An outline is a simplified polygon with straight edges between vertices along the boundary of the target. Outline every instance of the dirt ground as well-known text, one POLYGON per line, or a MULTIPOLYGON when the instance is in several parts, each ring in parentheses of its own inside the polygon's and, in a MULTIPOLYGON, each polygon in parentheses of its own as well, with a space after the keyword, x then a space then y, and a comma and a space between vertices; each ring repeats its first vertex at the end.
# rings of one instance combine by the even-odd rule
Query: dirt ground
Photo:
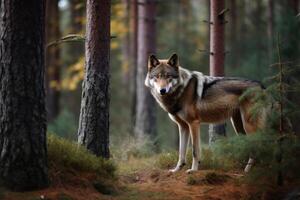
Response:
POLYGON ((0 200, 36 200, 40 199, 55 200, 131 200, 206 200, 238 200, 243 199, 247 200, 258 199, 282 199, 282 192, 275 188, 266 185, 264 189, 251 185, 242 182, 243 173, 233 173, 208 170, 201 170, 195 173, 188 175, 184 171, 173 174, 165 170, 152 170, 142 171, 126 175, 120 175, 118 179, 114 185, 117 189, 101 193, 95 189, 95 185, 92 184, 93 175, 88 175, 77 177, 75 176, 66 182, 70 184, 58 183, 46 189, 33 192, 19 193, 0 191, 0 200))

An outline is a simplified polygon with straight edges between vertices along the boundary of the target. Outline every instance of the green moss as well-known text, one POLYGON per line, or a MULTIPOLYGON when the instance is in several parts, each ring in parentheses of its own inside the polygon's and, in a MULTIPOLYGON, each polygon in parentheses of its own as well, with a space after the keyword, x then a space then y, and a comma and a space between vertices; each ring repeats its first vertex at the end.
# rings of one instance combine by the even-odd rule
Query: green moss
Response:
POLYGON ((116 169, 115 165, 111 161, 105 160, 90 153, 89 151, 75 143, 59 137, 52 134, 48 134, 48 160, 50 167, 62 169, 74 170, 84 172, 91 172, 96 173, 104 177, 113 177, 116 169))

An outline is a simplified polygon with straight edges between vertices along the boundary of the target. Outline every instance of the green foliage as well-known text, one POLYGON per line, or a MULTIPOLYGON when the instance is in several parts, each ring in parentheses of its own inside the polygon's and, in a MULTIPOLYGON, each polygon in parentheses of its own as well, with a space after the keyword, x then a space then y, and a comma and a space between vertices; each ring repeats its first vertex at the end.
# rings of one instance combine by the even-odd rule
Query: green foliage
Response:
POLYGON ((70 112, 67 110, 63 110, 59 115, 53 122, 48 125, 48 130, 49 132, 57 134, 58 136, 72 140, 76 140, 77 138, 77 125, 74 117, 71 112, 70 112))
POLYGON ((279 138, 277 134, 258 133, 253 135, 243 136, 238 136, 217 141, 217 142, 213 147, 214 158, 218 161, 226 160, 233 164, 230 168, 237 168, 241 169, 245 166, 250 154, 255 160, 255 165, 248 176, 249 180, 257 180, 258 178, 262 178, 275 181, 274 179, 277 175, 278 170, 281 169, 286 177, 292 180, 297 180, 300 176, 299 168, 300 166, 300 139, 293 135, 287 135, 282 139, 281 146, 278 145, 279 138), (279 147, 283 158, 283 159, 280 165, 277 161, 277 159, 279 152, 279 147))
POLYGON ((113 177, 116 169, 115 165, 110 161, 105 160, 92 154, 87 150, 83 147, 79 146, 75 143, 59 137, 49 133, 48 138, 48 159, 50 168, 58 168, 61 170, 67 169, 70 170, 74 170, 84 172, 89 172, 96 173, 101 176, 106 177, 113 177))
POLYGON ((158 157, 156 164, 159 168, 165 169, 169 169, 173 167, 175 167, 175 166, 177 162, 178 157, 178 153, 176 151, 172 151, 167 153, 165 152, 166 153, 161 153, 158 157))

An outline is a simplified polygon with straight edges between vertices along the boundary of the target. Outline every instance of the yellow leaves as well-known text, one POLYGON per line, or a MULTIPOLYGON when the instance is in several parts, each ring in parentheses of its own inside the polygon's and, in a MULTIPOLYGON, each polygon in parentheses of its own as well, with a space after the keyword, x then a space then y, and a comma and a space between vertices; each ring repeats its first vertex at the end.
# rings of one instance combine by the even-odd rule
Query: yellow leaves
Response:
POLYGON ((77 89, 78 85, 79 84, 81 83, 84 77, 84 57, 83 57, 79 59, 78 62, 73 65, 69 66, 69 68, 65 71, 64 76, 60 83, 56 81, 50 81, 50 87, 57 90, 66 90, 73 91, 77 89))
POLYGON ((69 90, 75 90, 80 82, 81 83, 82 79, 83 81, 84 73, 84 57, 83 57, 79 59, 78 62, 71 66, 70 66, 66 72, 66 77, 63 79, 61 84, 62 88, 62 89, 69 90))
POLYGON ((112 50, 116 49, 120 47, 120 44, 119 44, 129 31, 128 26, 126 23, 126 18, 128 17, 126 14, 126 8, 124 4, 114 4, 112 7, 112 13, 113 13, 111 21, 111 35, 113 35, 117 36, 117 39, 113 39, 111 42, 111 48, 112 50))
MULTIPOLYGON (((125 4, 113 4, 112 8, 111 27, 111 35, 115 36, 117 37, 111 40, 111 50, 119 49, 123 40, 129 32, 128 18, 128 14, 126 10, 125 4)), ((72 91, 77 89, 78 86, 82 81, 84 77, 84 70, 85 60, 83 56, 74 64, 68 67, 63 73, 63 77, 60 82, 54 81, 50 81, 50 87, 59 90, 68 90, 72 91)), ((79 16, 76 20, 76 22, 82 24, 82 25, 86 24, 86 20, 85 16, 79 16)), ((128 71, 129 65, 128 61, 125 61, 122 65, 122 71, 128 71)), ((83 4, 78 4, 75 9, 82 9, 83 4)), ((84 28, 79 34, 84 35, 84 28)), ((79 35, 77 34, 73 34, 74 36, 79 35)))
POLYGON ((112 40, 111 43, 111 49, 115 49, 119 48, 119 42, 112 40))
POLYGON ((50 80, 49 87, 55 90, 60 90, 60 85, 58 81, 54 80, 52 80, 51 82, 50 80))

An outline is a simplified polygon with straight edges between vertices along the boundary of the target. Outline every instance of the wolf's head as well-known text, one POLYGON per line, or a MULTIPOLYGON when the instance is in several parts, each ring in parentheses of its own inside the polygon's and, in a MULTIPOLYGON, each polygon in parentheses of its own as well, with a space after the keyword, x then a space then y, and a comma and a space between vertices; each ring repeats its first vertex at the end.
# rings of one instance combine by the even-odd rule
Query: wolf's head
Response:
POLYGON ((177 54, 173 54, 169 59, 158 59, 153 55, 149 56, 148 63, 148 73, 147 77, 145 81, 145 85, 153 89, 158 93, 161 95, 164 95, 172 93, 176 89, 180 82, 179 69, 179 60, 177 54))

